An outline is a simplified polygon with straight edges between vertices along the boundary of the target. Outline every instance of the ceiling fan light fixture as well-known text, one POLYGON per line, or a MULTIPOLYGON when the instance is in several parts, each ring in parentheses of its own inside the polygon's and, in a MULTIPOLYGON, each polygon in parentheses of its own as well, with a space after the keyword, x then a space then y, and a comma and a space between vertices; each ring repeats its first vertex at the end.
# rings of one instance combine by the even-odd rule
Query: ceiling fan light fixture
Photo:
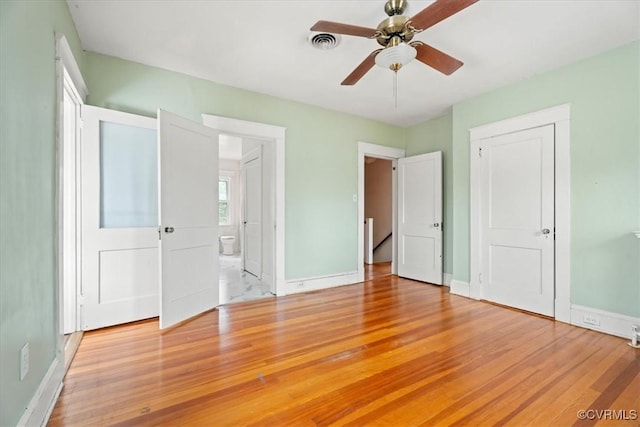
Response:
POLYGON ((397 71, 403 66, 415 59, 417 52, 415 48, 405 43, 399 43, 399 44, 385 48, 376 55, 375 62, 378 66, 395 71, 397 71))

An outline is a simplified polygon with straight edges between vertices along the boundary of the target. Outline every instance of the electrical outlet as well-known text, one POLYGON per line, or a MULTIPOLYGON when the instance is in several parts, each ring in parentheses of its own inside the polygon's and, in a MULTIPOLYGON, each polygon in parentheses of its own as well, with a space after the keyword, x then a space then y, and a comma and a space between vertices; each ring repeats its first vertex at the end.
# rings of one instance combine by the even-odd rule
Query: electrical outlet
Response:
POLYGON ((300 289, 304 288, 304 282, 300 282, 297 284, 297 288, 300 289))
POLYGON ((583 323, 595 326, 600 326, 600 319, 597 317, 590 315, 584 315, 583 318, 583 323))
POLYGON ((24 380, 28 373, 29 369, 29 344, 28 342, 20 349, 20 381, 24 380))

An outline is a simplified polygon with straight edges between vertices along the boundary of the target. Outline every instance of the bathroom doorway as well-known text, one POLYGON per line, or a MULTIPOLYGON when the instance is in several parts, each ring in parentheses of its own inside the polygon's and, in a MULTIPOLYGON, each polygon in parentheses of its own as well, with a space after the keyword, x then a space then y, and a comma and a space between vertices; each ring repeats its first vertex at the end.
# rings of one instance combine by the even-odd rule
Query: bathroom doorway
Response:
POLYGON ((274 251, 274 233, 266 225, 273 222, 272 211, 274 191, 274 181, 271 177, 274 167, 271 146, 258 139, 228 134, 221 134, 219 140, 219 182, 218 180, 220 247, 219 255, 220 277, 220 304, 225 304, 271 297, 275 295, 273 279, 274 251))

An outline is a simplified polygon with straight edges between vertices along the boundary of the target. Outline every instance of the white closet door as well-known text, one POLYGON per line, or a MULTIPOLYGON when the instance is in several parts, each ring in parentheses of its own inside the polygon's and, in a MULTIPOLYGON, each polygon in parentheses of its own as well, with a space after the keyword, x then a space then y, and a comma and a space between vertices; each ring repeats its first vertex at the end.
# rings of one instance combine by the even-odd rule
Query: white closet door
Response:
POLYGON ((554 315, 554 126, 549 125, 487 139, 481 143, 481 236, 482 264, 481 281, 483 285, 485 299, 498 303, 550 316, 554 315))

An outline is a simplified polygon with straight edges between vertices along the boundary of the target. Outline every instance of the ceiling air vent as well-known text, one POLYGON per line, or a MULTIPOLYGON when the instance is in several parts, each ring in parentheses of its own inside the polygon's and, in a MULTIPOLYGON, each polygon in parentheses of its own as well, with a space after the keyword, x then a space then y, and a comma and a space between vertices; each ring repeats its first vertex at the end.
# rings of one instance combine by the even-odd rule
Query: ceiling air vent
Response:
POLYGON ((334 48, 338 46, 341 40, 339 35, 335 35, 328 33, 314 33, 309 36, 309 43, 314 47, 318 49, 325 50, 329 50, 334 48))

